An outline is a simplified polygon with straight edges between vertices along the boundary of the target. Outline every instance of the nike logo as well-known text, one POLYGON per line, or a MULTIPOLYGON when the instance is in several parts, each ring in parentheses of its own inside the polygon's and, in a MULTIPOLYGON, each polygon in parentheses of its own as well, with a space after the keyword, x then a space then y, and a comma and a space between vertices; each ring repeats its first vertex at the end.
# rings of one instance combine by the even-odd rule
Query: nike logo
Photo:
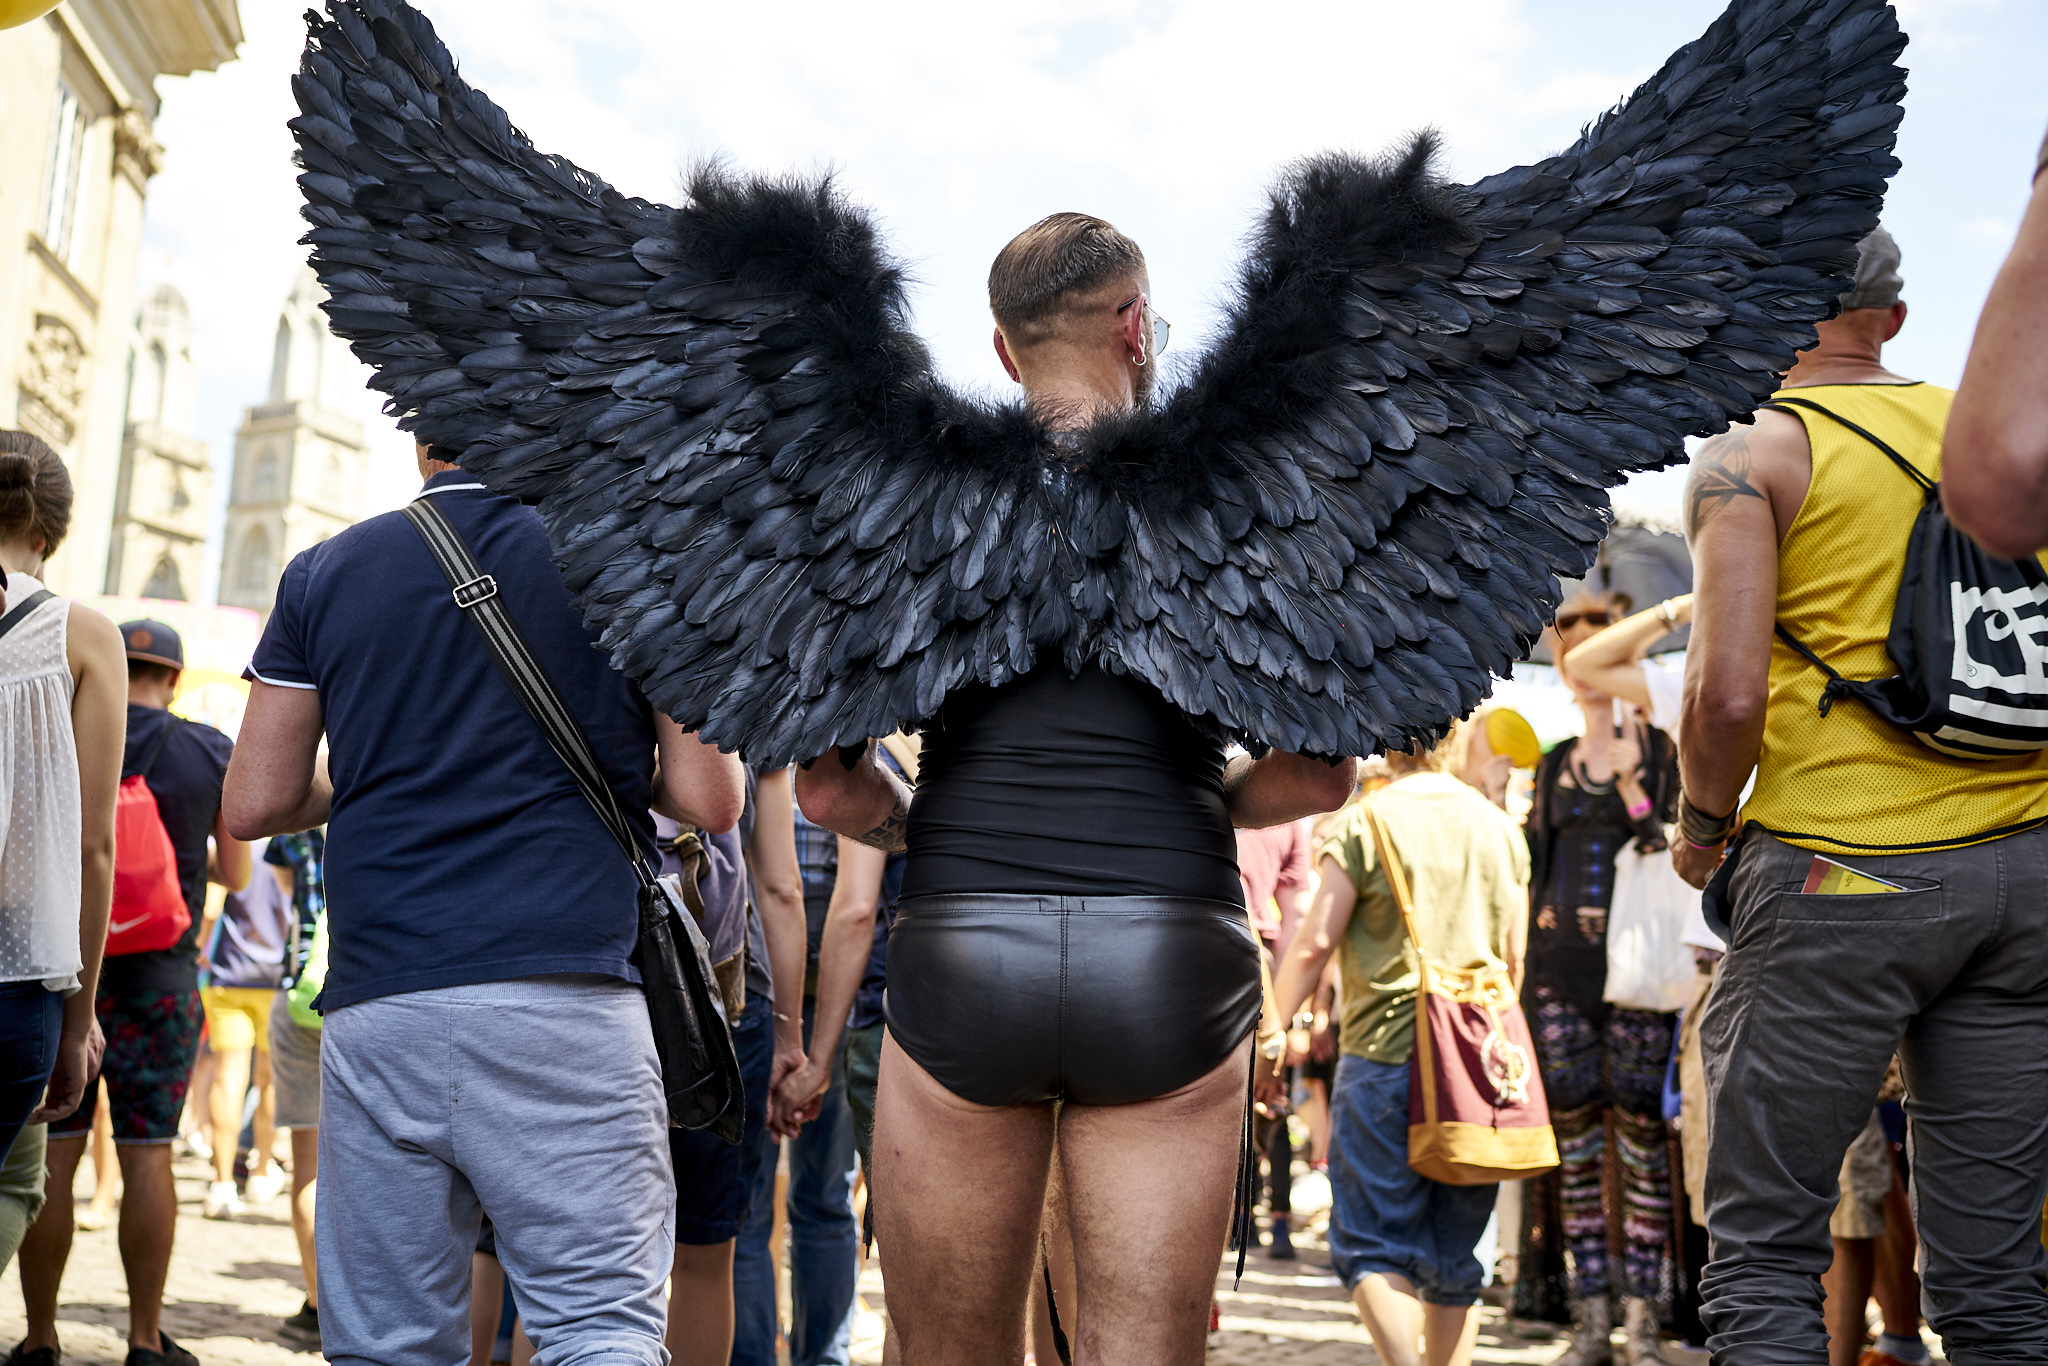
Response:
POLYGON ((131 921, 125 922, 110 921, 108 931, 110 935, 125 933, 147 923, 150 917, 147 913, 131 921))

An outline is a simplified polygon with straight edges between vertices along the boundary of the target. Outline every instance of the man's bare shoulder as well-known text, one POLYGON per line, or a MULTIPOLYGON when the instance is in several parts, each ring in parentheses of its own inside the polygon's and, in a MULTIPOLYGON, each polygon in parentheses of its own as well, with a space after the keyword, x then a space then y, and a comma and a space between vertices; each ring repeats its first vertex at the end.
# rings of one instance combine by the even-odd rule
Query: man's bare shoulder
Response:
POLYGON ((1720 514, 1748 499, 1762 503, 1779 523, 1788 523, 1804 493, 1811 474, 1811 449, 1803 422, 1788 413, 1764 408, 1755 414, 1753 423, 1739 425, 1706 441, 1691 458, 1685 496, 1685 522, 1688 539, 1695 539, 1720 514))

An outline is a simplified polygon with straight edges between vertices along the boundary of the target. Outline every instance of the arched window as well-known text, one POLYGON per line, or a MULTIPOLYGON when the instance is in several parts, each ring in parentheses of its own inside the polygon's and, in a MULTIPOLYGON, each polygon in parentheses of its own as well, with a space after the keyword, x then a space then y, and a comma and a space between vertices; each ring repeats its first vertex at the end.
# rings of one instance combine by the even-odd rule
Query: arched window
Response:
POLYGON ((239 593, 250 596, 260 596, 270 592, 274 570, 274 559, 268 532, 261 527, 255 527, 248 532, 243 542, 235 581, 239 593))
POLYGON ((143 587, 141 597, 181 601, 186 599, 179 568, 167 553, 160 556, 149 579, 143 587))

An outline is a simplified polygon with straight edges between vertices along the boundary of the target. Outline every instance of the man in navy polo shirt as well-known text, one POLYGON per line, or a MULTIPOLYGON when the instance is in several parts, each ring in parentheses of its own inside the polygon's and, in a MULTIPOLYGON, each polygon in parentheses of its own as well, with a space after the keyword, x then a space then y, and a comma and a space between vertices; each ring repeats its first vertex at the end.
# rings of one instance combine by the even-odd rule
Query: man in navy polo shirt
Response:
MULTIPOLYGON (((230 828, 246 837, 326 826, 329 965, 319 1006, 324 1013, 317 1224, 323 1348, 330 1361, 435 1366, 466 1355, 470 1256, 487 1212, 528 1331, 551 1366, 596 1359, 663 1366, 663 1286, 670 1267, 674 1210, 664 1099, 644 1001, 635 983, 636 883, 628 862, 502 676, 412 524, 396 512, 357 525, 292 560, 250 669, 251 695, 225 797, 230 828), (329 746, 325 771, 315 761, 323 729, 329 746)), ((650 860, 656 854, 649 808, 712 832, 731 828, 743 803, 741 765, 662 718, 596 648, 553 567, 538 516, 419 448, 424 489, 462 537, 583 730, 650 860)))

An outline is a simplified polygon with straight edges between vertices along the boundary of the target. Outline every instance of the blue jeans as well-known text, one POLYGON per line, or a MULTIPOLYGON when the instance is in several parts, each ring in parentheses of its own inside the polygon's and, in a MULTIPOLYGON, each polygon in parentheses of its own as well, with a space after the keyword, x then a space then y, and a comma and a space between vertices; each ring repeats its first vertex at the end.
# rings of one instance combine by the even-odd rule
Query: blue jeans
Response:
POLYGON ((747 1097, 747 1121, 738 1150, 740 1179, 744 1184, 744 1201, 732 1260, 735 1327, 731 1366, 775 1366, 778 1321, 776 1280, 768 1246, 772 1223, 774 1182, 780 1144, 772 1140, 755 1114, 768 1095, 773 1066, 774 1038, 772 1005, 765 997, 751 999, 732 1033, 747 1097))
POLYGON ((1486 1277, 1475 1253, 1494 1208, 1497 1185, 1451 1186, 1423 1177, 1408 1165, 1410 1063, 1387 1064, 1348 1054, 1339 1058, 1330 1100, 1332 1124, 1329 1169, 1333 1200, 1329 1228, 1332 1268, 1350 1289, 1371 1273, 1406 1277, 1426 1303, 1457 1307, 1477 1304, 1486 1277))
MULTIPOLYGON (((847 1102, 842 1049, 817 1118, 806 1124, 790 1145, 790 1180, 787 1194, 788 1250, 793 1320, 789 1332, 791 1366, 848 1366, 858 1267, 859 1230, 852 1212, 852 1189, 858 1169, 853 1123, 847 1102)), ((774 1283, 766 1246, 772 1224, 774 1179, 779 1145, 769 1141, 753 1167, 757 1180, 735 1256, 735 1297, 740 1306, 733 1366, 772 1366, 775 1323, 774 1283)), ((814 1019, 815 1001, 805 1000, 802 1035, 808 1046, 814 1019)))
POLYGON ((0 984, 0 1155, 4 1155, 41 1100, 50 1079, 62 1023, 63 995, 47 990, 38 980, 0 984))

